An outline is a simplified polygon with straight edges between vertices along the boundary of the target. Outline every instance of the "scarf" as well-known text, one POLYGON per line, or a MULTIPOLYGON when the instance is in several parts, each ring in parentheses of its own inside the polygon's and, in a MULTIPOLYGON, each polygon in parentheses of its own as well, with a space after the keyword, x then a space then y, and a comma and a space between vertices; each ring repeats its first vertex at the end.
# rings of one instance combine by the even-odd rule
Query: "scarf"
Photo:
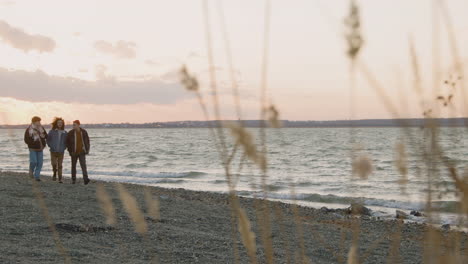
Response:
POLYGON ((40 141, 41 137, 45 137, 45 129, 41 126, 38 128, 33 124, 32 123, 29 129, 29 134, 34 140, 35 141, 40 141))

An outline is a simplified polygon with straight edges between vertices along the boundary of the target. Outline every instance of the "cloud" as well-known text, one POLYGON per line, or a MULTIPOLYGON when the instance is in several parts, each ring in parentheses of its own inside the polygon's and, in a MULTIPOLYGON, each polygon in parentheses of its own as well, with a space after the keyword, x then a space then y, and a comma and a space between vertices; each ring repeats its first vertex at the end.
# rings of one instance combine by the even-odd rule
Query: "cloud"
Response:
POLYGON ((44 52, 52 52, 55 48, 56 44, 53 39, 42 35, 34 35, 27 33, 22 29, 13 27, 6 22, 0 19, 0 39, 4 42, 17 49, 27 52, 35 50, 41 53, 44 52))
POLYGON ((7 0, 3 1, 0 1, 0 6, 12 6, 16 4, 16 2, 7 0))
POLYGON ((54 76, 48 75, 42 71, 30 72, 18 70, 12 71, 4 68, 0 68, 0 97, 9 97, 21 100, 36 102, 47 102, 56 101, 70 103, 103 104, 134 104, 141 103, 164 104, 172 104, 194 96, 189 93, 177 82, 166 82, 154 77, 144 80, 133 80, 125 81, 113 79, 106 75, 106 67, 97 66, 103 80, 93 81, 87 81, 75 78, 54 76))
POLYGON ((158 66, 161 64, 155 61, 156 60, 147 59, 146 61, 145 59, 145 64, 149 65, 150 66, 158 66))
POLYGON ((108 69, 105 65, 96 65, 95 68, 95 76, 97 80, 102 81, 106 80, 109 81, 115 81, 115 78, 111 76, 106 74, 106 73, 108 69))
POLYGON ((106 41, 101 40, 94 42, 94 46, 96 50, 102 53, 107 54, 114 56, 118 58, 127 59, 131 59, 136 57, 136 50, 135 52, 136 45, 134 42, 130 42, 122 40, 119 41, 114 44, 111 43, 106 41))
POLYGON ((203 57, 200 53, 193 51, 191 51, 187 56, 188 59, 195 59, 204 58, 204 55, 203 57))

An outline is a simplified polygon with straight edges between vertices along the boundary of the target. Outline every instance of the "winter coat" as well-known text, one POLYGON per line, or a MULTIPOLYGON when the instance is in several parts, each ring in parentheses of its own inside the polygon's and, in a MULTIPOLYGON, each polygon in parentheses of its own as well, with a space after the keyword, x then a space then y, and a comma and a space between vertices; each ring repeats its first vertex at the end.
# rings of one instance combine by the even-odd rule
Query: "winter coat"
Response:
MULTIPOLYGON (((67 133, 67 137, 66 144, 70 156, 74 155, 76 151, 76 131, 73 129, 67 133)), ((85 151, 85 154, 89 154, 90 148, 90 142, 88 134, 86 130, 82 128, 80 128, 82 136, 83 143, 83 147, 85 151)))
POLYGON ((64 153, 66 146, 67 133, 65 130, 51 129, 48 134, 47 140, 47 144, 49 147, 51 152, 64 153))
POLYGON ((38 128, 36 128, 32 125, 30 125, 25 131, 24 137, 24 141, 28 146, 29 149, 37 151, 42 151, 46 146, 47 133, 46 133, 44 128, 41 126, 38 128), (44 137, 41 137, 41 133, 42 135, 44 137))

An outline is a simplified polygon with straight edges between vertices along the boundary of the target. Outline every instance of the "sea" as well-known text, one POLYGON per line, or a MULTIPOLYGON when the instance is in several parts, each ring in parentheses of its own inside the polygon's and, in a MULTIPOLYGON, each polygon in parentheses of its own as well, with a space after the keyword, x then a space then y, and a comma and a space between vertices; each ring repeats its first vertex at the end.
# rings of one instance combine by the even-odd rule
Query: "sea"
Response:
MULTIPOLYGON (((344 208, 357 201, 374 210, 375 217, 393 218, 397 209, 409 213, 413 210, 424 212, 429 189, 433 194, 431 206, 438 212, 440 223, 456 224, 460 219, 456 213, 459 196, 448 173, 447 164, 456 167, 460 177, 464 177, 468 159, 468 134, 466 128, 442 128, 438 131, 437 142, 441 149, 444 162, 440 161, 429 162, 430 156, 424 155, 433 143, 427 130, 420 128, 271 128, 265 130, 268 171, 264 175, 256 165, 246 159, 240 147, 236 152, 230 166, 236 189, 241 196, 260 197, 313 207, 344 208), (351 155, 368 157, 373 169, 365 180, 353 174, 351 155), (395 164, 398 159, 402 161, 408 172, 404 178, 395 164), (267 194, 262 192, 262 178, 267 187, 267 194), (397 149, 399 144, 404 146, 404 156, 397 149)), ((208 128, 106 129, 88 129, 91 142, 91 150, 87 158, 89 177, 93 179, 114 182, 121 182, 170 188, 181 188, 200 191, 227 192, 228 186, 220 155, 218 142, 208 128)), ((24 129, 0 129, 0 171, 28 172, 28 149, 23 141, 24 129)), ((43 175, 52 175, 49 152, 45 150, 43 175)), ((70 158, 67 154, 64 160, 64 177, 70 177, 70 158)), ((230 154, 233 144, 233 137, 227 130, 223 130, 230 154)), ((260 145, 260 128, 249 128, 249 130, 260 145)), ((416 217, 409 216, 415 221, 423 221, 416 217)), ((82 172, 78 167, 78 179, 82 172)))

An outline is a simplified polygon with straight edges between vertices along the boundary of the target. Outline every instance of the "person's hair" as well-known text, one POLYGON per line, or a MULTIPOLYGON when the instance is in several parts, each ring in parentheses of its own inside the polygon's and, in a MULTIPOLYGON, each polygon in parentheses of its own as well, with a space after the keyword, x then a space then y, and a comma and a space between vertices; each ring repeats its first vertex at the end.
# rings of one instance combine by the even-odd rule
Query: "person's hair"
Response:
POLYGON ((52 123, 52 129, 57 129, 64 130, 65 126, 65 121, 60 117, 55 117, 52 123), (57 126, 58 121, 62 121, 63 123, 63 124, 62 128, 58 128, 58 124, 57 126))
POLYGON ((75 120, 74 122, 73 120, 73 124, 77 124, 80 125, 80 121, 79 120, 75 120))
POLYGON ((31 119, 32 123, 34 123, 42 120, 41 119, 41 118, 37 116, 32 117, 32 121, 31 119))

